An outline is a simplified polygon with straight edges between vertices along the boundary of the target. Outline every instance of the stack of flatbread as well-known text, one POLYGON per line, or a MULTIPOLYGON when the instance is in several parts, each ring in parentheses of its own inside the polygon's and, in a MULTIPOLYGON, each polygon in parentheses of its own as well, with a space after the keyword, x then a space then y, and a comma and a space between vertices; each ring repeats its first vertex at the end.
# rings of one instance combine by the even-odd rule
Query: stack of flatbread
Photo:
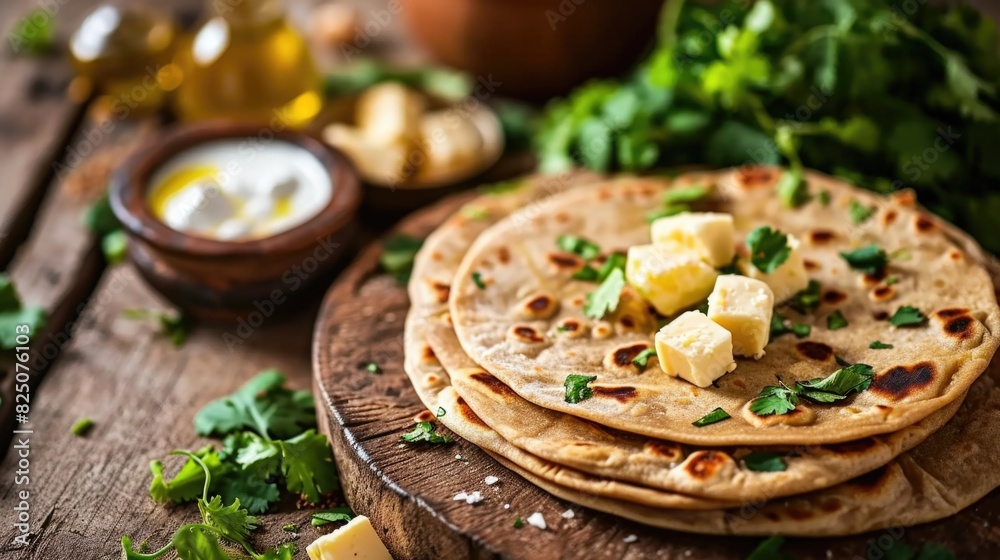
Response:
POLYGON ((658 527, 707 534, 816 536, 849 534, 931 521, 955 514, 1000 484, 1000 366, 990 363, 1000 341, 1000 312, 986 254, 965 234, 919 208, 908 191, 884 198, 820 174, 806 173, 807 200, 795 209, 781 203, 783 169, 744 168, 660 178, 603 178, 585 174, 529 179, 471 201, 427 238, 418 255, 408 289, 412 304, 405 329, 406 370, 423 402, 448 427, 536 485, 565 500, 658 527), (576 273, 632 246, 650 243, 648 214, 662 208, 666 193, 696 185, 711 188, 703 209, 733 215, 738 242, 762 224, 797 237, 808 276, 819 283, 818 302, 801 312, 778 300, 774 311, 790 324, 809 325, 808 331, 773 336, 762 359, 736 358, 737 367, 706 388, 665 373, 654 354, 642 368, 633 360, 653 343, 656 330, 674 318, 661 316, 626 286, 614 310, 596 320, 583 311, 598 285, 576 273), (825 378, 848 364, 869 364, 875 373, 869 385, 833 403, 801 400, 790 414, 756 414, 748 406, 765 387, 825 378), (840 254, 876 243, 890 257, 886 269, 868 274, 850 267, 840 254), (602 254, 586 258, 565 249, 557 239, 571 235, 599 245, 602 254), (898 328, 887 319, 903 305, 921 310, 923 322, 898 328), (568 399, 567 376, 588 376, 587 398, 568 399), (695 422, 720 407, 730 418, 698 426, 695 422), (846 323, 832 328, 828 317, 837 311, 846 323))

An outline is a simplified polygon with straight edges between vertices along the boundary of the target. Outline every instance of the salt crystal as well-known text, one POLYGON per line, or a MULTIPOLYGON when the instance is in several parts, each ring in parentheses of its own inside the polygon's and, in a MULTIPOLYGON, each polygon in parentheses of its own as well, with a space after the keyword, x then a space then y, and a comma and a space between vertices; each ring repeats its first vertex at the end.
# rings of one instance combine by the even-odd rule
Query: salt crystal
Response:
POLYGON ((454 501, 463 501, 467 500, 468 496, 468 494, 464 491, 462 491, 455 495, 453 498, 454 501))
POLYGON ((634 534, 628 534, 623 540, 624 542, 628 544, 636 542, 639 538, 634 534))
POLYGON ((561 514, 562 517, 566 519, 572 519, 575 517, 575 513, 573 510, 569 509, 567 510, 561 514))
POLYGON ((490 485, 496 484, 499 480, 499 478, 495 476, 486 476, 484 480, 485 484, 490 485))
POLYGON ((479 491, 475 491, 467 495, 466 502, 469 504, 475 504, 483 501, 483 497, 479 491))
POLYGON ((547 527, 545 520, 543 516, 540 512, 534 512, 525 520, 530 525, 542 530, 545 530, 547 527))
POLYGON ((509 510, 510 508, 510 504, 504 504, 503 506, 505 510, 509 510))

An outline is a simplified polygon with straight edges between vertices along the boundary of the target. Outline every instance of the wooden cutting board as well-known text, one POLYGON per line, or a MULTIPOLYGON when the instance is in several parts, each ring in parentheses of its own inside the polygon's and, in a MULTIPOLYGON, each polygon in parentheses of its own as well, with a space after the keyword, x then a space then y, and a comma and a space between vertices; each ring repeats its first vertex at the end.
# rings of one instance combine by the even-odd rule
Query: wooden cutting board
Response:
MULTIPOLYGON (((529 560, 556 558, 597 560, 714 558, 743 559, 762 539, 691 535, 648 527, 570 504, 541 491, 504 467, 473 445, 460 439, 449 445, 415 446, 401 444, 400 435, 412 427, 414 417, 424 409, 403 370, 403 324, 409 305, 405 287, 378 270, 379 244, 367 247, 327 294, 314 331, 314 386, 322 427, 331 439, 347 500, 357 513, 369 516, 396 559, 422 558, 448 560, 500 558, 529 560), (514 520, 541 511, 549 527, 543 531, 530 526, 514 529, 514 520), (452 500, 461 491, 481 491, 485 501, 475 505, 452 500), (379 365, 382 373, 371 373, 364 367, 371 361, 379 365), (483 482, 486 476, 499 476, 500 482, 490 487, 483 482), (570 509, 574 517, 562 517, 570 509), (625 542, 633 534, 638 540, 625 542)), ((1000 558, 1000 492, 996 491, 955 517, 937 523, 835 539, 790 539, 782 549, 798 559, 882 559, 898 539, 916 548, 926 542, 942 543, 960 558, 1000 558)), ((472 195, 450 198, 405 219, 396 230, 422 239, 472 195)), ((954 465, 958 468, 1000 468, 996 465, 954 465)))

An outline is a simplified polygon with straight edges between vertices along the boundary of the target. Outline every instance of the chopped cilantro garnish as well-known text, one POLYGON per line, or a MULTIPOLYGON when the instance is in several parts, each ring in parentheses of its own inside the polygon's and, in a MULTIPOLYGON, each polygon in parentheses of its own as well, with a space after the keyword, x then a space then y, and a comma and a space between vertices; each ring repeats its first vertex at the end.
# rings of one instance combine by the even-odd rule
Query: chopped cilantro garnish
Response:
POLYGON ((444 444, 452 441, 452 437, 446 434, 442 434, 436 430, 433 422, 417 422, 414 428, 401 436, 402 440, 408 443, 414 443, 425 442, 431 444, 444 444))
POLYGON ((897 327, 919 326, 925 322, 927 318, 920 310, 912 306, 902 306, 889 318, 889 322, 893 325, 897 327))
POLYGON ((746 244, 751 254, 751 263, 759 270, 768 274, 772 273, 782 264, 786 261, 791 252, 791 248, 787 244, 787 236, 782 233, 767 226, 762 226, 751 231, 746 240, 746 244))
POLYGON ((128 245, 128 240, 124 232, 119 229, 105 235, 101 241, 102 251, 108 264, 118 264, 124 261, 128 245))
POLYGON ((724 410, 720 407, 713 410, 701 418, 691 423, 696 427, 703 427, 709 425, 731 418, 731 416, 724 410))
POLYGON ((472 272, 471 277, 478 289, 482 290, 486 288, 486 285, 482 278, 481 272, 476 271, 472 272))
POLYGON ((854 364, 836 371, 825 378, 818 378, 796 383, 795 390, 803 397, 819 402, 830 402, 844 398, 853 391, 860 392, 866 389, 870 386, 874 371, 871 366, 864 364, 854 364))
POLYGON ((312 514, 310 523, 314 526, 321 526, 337 522, 349 522, 354 516, 353 511, 347 507, 339 507, 322 511, 312 514))
POLYGON ((87 435, 94 425, 94 421, 88 417, 84 417, 75 422, 71 428, 71 434, 80 437, 87 435))
POLYGON ((778 536, 771 536, 763 541, 747 556, 746 560, 794 560, 791 555, 781 552, 781 548, 785 541, 784 537, 778 536))
POLYGON ((664 207, 664 208, 650 212, 647 216, 647 221, 652 222, 658 219, 673 216, 682 213, 690 211, 690 207, 686 204, 672 204, 664 207))
POLYGON ((895 345, 883 343, 877 339, 869 344, 869 349, 893 349, 895 345))
POLYGON ((756 472, 781 472, 786 470, 786 463, 780 454, 774 452, 764 451, 754 451, 741 458, 747 469, 756 472))
POLYGON ((785 207, 790 208, 796 208, 807 202, 810 198, 808 191, 807 184, 803 177, 800 169, 791 169, 782 174, 775 188, 778 197, 785 207))
POLYGON ((523 519, 521 517, 517 517, 513 522, 513 526, 515 529, 519 529, 523 527, 524 523, 523 519))
POLYGON ((851 267, 869 274, 877 274, 883 270, 888 264, 888 257, 885 251, 877 245, 874 244, 851 251, 839 253, 851 267))
POLYGON ((809 280, 807 288, 797 293, 788 300, 787 304, 801 314, 807 314, 815 310, 819 305, 821 301, 821 287, 818 281, 814 280, 809 280))
POLYGON ((608 276, 595 291, 587 295, 586 302, 584 306, 584 312, 587 317, 597 320, 602 319, 606 314, 615 310, 619 303, 621 292, 625 285, 624 272, 620 269, 616 268, 610 272, 608 276))
POLYGON ((801 323, 793 323, 790 328, 791 332, 798 338, 804 338, 809 336, 811 332, 811 326, 807 324, 801 323))
POLYGON ((297 529, 294 523, 288 523, 282 527, 282 530, 288 532, 293 532, 297 529))
POLYGON ((169 338, 175 347, 181 347, 187 339, 188 333, 194 322, 188 317, 182 314, 176 313, 169 313, 155 310, 127 309, 122 313, 126 318, 134 320, 147 320, 152 319, 157 321, 160 326, 161 332, 169 338))
POLYGON ((866 221, 875 213, 876 209, 875 207, 869 207, 862 204, 857 201, 852 199, 850 204, 849 211, 853 225, 858 225, 866 221))
POLYGON ((632 360, 632 364, 636 365, 638 367, 642 370, 646 368, 648 363, 649 358, 656 355, 656 349, 651 347, 652 348, 647 348, 642 351, 632 360))
POLYGON ((567 376, 564 383, 565 391, 565 403, 575 404, 593 397, 593 393, 589 386, 589 384, 596 380, 597 376, 590 376, 571 374, 567 376))
POLYGON ((798 405, 800 397, 819 403, 832 403, 843 399, 852 392, 861 392, 870 386, 874 372, 870 365, 862 364, 853 364, 836 371, 828 376, 795 383, 794 387, 789 387, 779 380, 779 386, 766 386, 751 402, 749 407, 751 412, 763 416, 773 414, 780 415, 789 413, 798 405))
POLYGON ((369 362, 365 365, 365 369, 369 372, 375 374, 379 374, 383 372, 380 367, 377 363, 373 362, 369 362))
POLYGON ((383 269, 401 283, 407 282, 411 273, 415 257, 422 245, 423 241, 419 239, 403 234, 397 234, 382 240, 382 247, 383 251, 379 258, 379 262, 383 269))
POLYGON ((847 367, 853 365, 851 362, 849 362, 838 355, 835 355, 834 358, 835 358, 835 362, 842 367, 847 367))
POLYGON ((821 190, 818 194, 818 199, 820 203, 824 206, 828 206, 832 200, 832 196, 828 190, 821 190))
POLYGON ((751 402, 749 406, 750 411, 760 416, 786 414, 794 410, 799 401, 797 394, 782 383, 780 386, 768 386, 763 388, 757 396, 751 402))
POLYGON ((698 201, 706 197, 712 191, 708 187, 700 185, 693 185, 688 187, 670 189, 663 195, 663 201, 665 205, 671 205, 681 203, 689 203, 698 201))
POLYGON ((848 326, 847 320, 839 310, 836 310, 827 317, 827 328, 832 331, 834 330, 838 330, 847 326, 848 326))
POLYGON ((603 264, 598 273, 597 280, 603 282, 610 275, 612 271, 617 269, 624 271, 627 262, 627 258, 625 254, 616 252, 608 256, 607 260, 603 264))
POLYGON ((557 239, 557 245, 563 250, 580 256, 585 260, 590 260, 600 255, 600 247, 592 242, 580 237, 572 235, 560 235, 557 239))
POLYGON ((19 325, 27 325, 30 334, 35 337, 46 324, 48 319, 44 310, 39 306, 23 307, 21 300, 13 284, 6 275, 0 273, 0 350, 8 350, 19 346, 18 339, 18 330, 19 325))
POLYGON ((598 281, 599 272, 588 264, 579 270, 573 273, 572 278, 577 280, 588 281, 598 281))

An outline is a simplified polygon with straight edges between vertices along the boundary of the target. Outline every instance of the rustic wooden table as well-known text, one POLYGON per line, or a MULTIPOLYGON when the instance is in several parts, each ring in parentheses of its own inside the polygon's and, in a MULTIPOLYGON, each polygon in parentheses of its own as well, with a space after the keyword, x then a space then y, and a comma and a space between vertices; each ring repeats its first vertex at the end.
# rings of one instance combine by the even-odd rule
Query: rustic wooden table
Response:
MULTIPOLYGON (((169 449, 198 447, 208 442, 194 436, 193 415, 208 401, 231 392, 259 370, 275 367, 285 372, 294 388, 309 389, 311 332, 319 300, 298 315, 280 322, 268 321, 232 352, 222 337, 237 325, 197 326, 184 346, 175 349, 153 324, 125 319, 122 311, 133 308, 168 308, 129 265, 105 266, 97 239, 81 225, 80 215, 91 201, 68 195, 63 185, 89 156, 113 146, 131 146, 163 125, 155 119, 136 121, 103 115, 87 102, 72 101, 65 91, 73 75, 64 56, 21 57, 4 50, 0 59, 0 268, 11 276, 27 303, 44 307, 50 318, 47 328, 33 336, 34 370, 31 381, 29 486, 14 484, 20 457, 14 452, 13 367, 9 358, 0 358, 0 513, 0 558, 79 559, 117 558, 122 534, 155 544, 166 542, 176 527, 199 517, 194 507, 163 507, 148 498, 149 460, 164 458, 169 449), (13 513, 23 489, 29 489, 30 545, 26 548, 14 543, 13 513), (72 437, 69 427, 84 415, 97 423, 87 438, 72 437)), ((0 3, 0 28, 5 32, 35 7, 47 6, 55 10, 61 42, 99 0, 5 0, 0 3)), ((301 549, 322 532, 308 524, 310 512, 287 503, 261 518, 262 528, 254 537, 257 544, 270 546, 293 538, 280 527, 293 522, 301 531, 296 540, 301 549)), ((393 20, 371 48, 372 53, 400 52, 413 56, 397 22, 393 20)), ((157 4, 189 19, 209 1, 171 0, 157 4)), ((358 0, 364 23, 385 0, 358 0)), ((306 14, 313 0, 287 1, 294 17, 306 14)), ((978 4, 998 10, 991 0, 979 0, 978 4)), ((378 230, 391 224, 367 224, 378 230)))

